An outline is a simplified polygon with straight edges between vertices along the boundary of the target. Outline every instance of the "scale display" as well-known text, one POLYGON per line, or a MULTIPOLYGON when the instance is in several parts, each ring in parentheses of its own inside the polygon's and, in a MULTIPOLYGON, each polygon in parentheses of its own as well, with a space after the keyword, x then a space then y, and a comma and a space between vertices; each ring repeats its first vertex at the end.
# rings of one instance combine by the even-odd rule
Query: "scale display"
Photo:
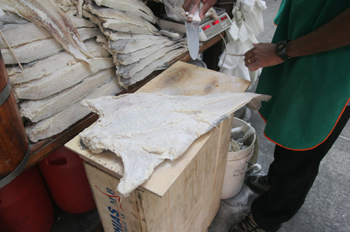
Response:
MULTIPOLYGON (((199 41, 204 42, 208 40, 227 29, 232 25, 232 22, 228 15, 225 12, 220 14, 219 15, 217 19, 212 19, 208 20, 208 18, 204 19, 202 23, 200 24, 199 29, 199 41)), ((176 32, 186 33, 186 31, 184 23, 181 23, 170 19, 166 19, 164 18, 159 20, 158 24, 160 25, 161 29, 172 31, 174 30, 176 32)))
POLYGON ((219 19, 213 19, 204 23, 200 25, 199 30, 199 40, 202 41, 206 41, 210 39, 223 31, 229 28, 232 24, 232 22, 226 13, 224 13, 217 18, 219 19))

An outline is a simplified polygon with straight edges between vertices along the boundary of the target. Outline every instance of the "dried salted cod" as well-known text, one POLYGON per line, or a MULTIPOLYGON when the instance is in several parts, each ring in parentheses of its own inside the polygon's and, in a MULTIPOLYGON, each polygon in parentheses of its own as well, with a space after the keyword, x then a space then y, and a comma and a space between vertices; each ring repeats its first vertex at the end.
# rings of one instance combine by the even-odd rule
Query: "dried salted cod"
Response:
POLYGON ((172 60, 181 55, 189 49, 186 48, 182 48, 171 51, 164 56, 157 60, 156 60, 149 65, 147 66, 141 71, 137 73, 129 79, 123 78, 122 76, 118 76, 119 81, 120 85, 125 86, 123 87, 128 86, 136 83, 137 82, 142 80, 152 73, 155 70, 159 67, 162 66, 172 60))
MULTIPOLYGON (((49 38, 47 39, 39 40, 23 44, 12 49, 16 55, 20 63, 27 63, 44 58, 49 57, 63 51, 63 47, 53 38, 49 38)), ((96 36, 101 33, 95 28, 79 28, 78 30, 82 35, 81 39, 86 40, 96 36)), ((17 64, 17 62, 10 50, 11 49, 2 49, 3 57, 5 64, 17 64)), ((25 37, 22 38, 26 39, 25 37)))
POLYGON ((137 0, 116 0, 118 1, 112 0, 94 0, 97 5, 101 6, 101 5, 119 10, 129 12, 137 15, 137 14, 142 18, 143 18, 152 23, 156 23, 158 21, 157 20, 152 11, 143 3, 137 0))
POLYGON ((119 75, 123 77, 124 78, 130 78, 140 71, 144 70, 144 68, 167 54, 167 53, 180 47, 184 45, 178 43, 171 46, 165 47, 161 47, 155 52, 135 63, 126 66, 122 65, 118 66, 117 70, 117 74, 119 77, 119 75))
POLYGON ((117 32, 109 30, 105 30, 103 33, 108 37, 108 39, 115 41, 120 40, 133 40, 131 39, 140 40, 144 39, 146 40, 150 39, 155 40, 163 40, 164 38, 164 36, 147 35, 129 34, 130 33, 117 32))
POLYGON ((6 24, 26 24, 31 22, 27 20, 22 18, 16 14, 14 13, 8 12, 4 12, 4 14, 0 19, 1 26, 5 25, 6 24))
POLYGON ((82 8, 85 0, 78 0, 77 5, 78 16, 81 17, 82 17, 82 8))
POLYGON ((61 111, 79 100, 94 89, 106 83, 111 81, 111 79, 115 77, 114 69, 108 69, 97 72, 97 73, 85 78, 82 82, 59 93, 53 96, 39 100, 35 100, 25 101, 20 104, 20 112, 21 116, 26 118, 33 122, 37 122, 41 120, 49 117, 61 111))
MULTIPOLYGON (((25 24, 19 24, 15 27, 10 28, 2 31, 6 39, 9 43, 11 47, 14 47, 23 44, 39 40, 50 38, 52 38, 52 35, 44 28, 40 27, 33 23, 29 23, 25 24)), ((1 49, 9 47, 7 45, 1 36, 0 38, 0 47, 1 49)))
MULTIPOLYGON (((7 68, 8 76, 9 74, 9 79, 12 85, 31 81, 37 79, 39 79, 43 77, 51 74, 57 70, 77 63, 77 60, 70 54, 66 52, 61 52, 61 53, 48 57, 48 58, 36 61, 24 66, 23 72, 18 66, 16 67, 7 68)), ((90 39, 84 43, 88 50, 90 54, 94 57, 108 57, 110 56, 109 52, 102 48, 94 39, 90 39)))
MULTIPOLYGON (((85 40, 90 38, 97 37, 97 36, 102 34, 100 30, 98 29, 100 28, 79 28, 78 30, 80 37, 81 35, 82 40, 85 40)), ((91 53, 90 56, 92 56, 91 53)), ((88 49, 87 50, 88 52, 88 49)))
POLYGON ((86 61, 89 56, 87 51, 78 33, 72 24, 70 20, 57 5, 53 0, 47 0, 43 1, 37 0, 0 0, 0 6, 3 10, 8 11, 15 13, 28 20, 35 23, 40 26, 46 28, 61 45, 68 52, 78 59, 86 61))
POLYGON ((106 28, 121 32, 135 34, 140 34, 151 35, 156 34, 154 35, 158 35, 160 34, 155 31, 151 31, 146 27, 142 27, 135 25, 129 23, 121 20, 115 19, 105 19, 107 20, 103 20, 103 26, 106 28))
POLYGON ((96 27, 96 25, 88 20, 86 19, 74 16, 69 16, 70 20, 71 20, 74 27, 77 28, 84 28, 82 27, 91 28, 96 27))
POLYGON ((105 150, 109 150, 121 157, 124 165, 124 173, 117 190, 125 196, 147 180, 152 173, 155 167, 167 159, 174 160, 183 154, 195 139, 217 126, 233 112, 253 99, 259 97, 266 100, 270 97, 249 93, 235 93, 227 92, 202 96, 165 95, 154 93, 141 93, 129 94, 113 97, 104 97, 85 101, 81 103, 100 116, 99 120, 94 124, 80 133, 81 140, 92 152, 99 153, 105 150))
POLYGON ((150 23, 139 17, 139 14, 134 14, 127 12, 123 12, 115 9, 103 7, 99 7, 91 3, 86 2, 83 8, 87 10, 91 13, 97 16, 100 20, 104 22, 104 27, 112 29, 118 31, 126 31, 119 28, 125 26, 134 26, 136 30, 129 30, 134 34, 142 34, 137 30, 143 31, 146 29, 153 34, 159 35, 158 29, 150 23))
MULTIPOLYGON (((26 127, 25 129, 29 139, 33 142, 37 142, 40 140, 45 139, 52 136, 57 134, 63 131, 76 122, 88 115, 90 112, 88 108, 81 106, 80 101, 79 101, 68 107, 62 111, 50 117, 32 125, 26 127)), ((115 78, 112 81, 96 89, 89 94, 83 99, 91 99, 96 98, 102 96, 114 95, 120 91, 121 89, 115 78)))
POLYGON ((103 32, 107 30, 106 27, 110 27, 110 29, 112 29, 123 32, 133 32, 137 34, 144 34, 152 35, 152 33, 146 28, 141 28, 138 26, 132 25, 128 23, 121 21, 116 20, 99 18, 93 14, 88 11, 84 9, 83 12, 83 16, 90 19, 92 22, 99 26, 100 30, 103 32))
POLYGON ((4 26, 3 24, 2 31, 4 31, 9 30, 15 28, 16 28, 21 24, 5 24, 4 26))
MULTIPOLYGON (((14 28, 22 24, 33 24, 33 23, 27 20, 22 18, 16 14, 9 12, 5 12, 5 13, 0 19, 0 25, 3 32, 9 29, 14 28)), ((68 16, 72 22, 72 25, 76 28, 80 28, 84 27, 91 28, 96 27, 96 25, 88 20, 83 18, 81 18, 74 16, 68 16)), ((41 27, 35 24, 33 25, 35 25, 50 34, 48 31, 41 27)), ((27 35, 25 30, 21 32, 23 34, 28 36, 32 36, 28 34, 27 35)), ((34 30, 32 33, 34 34, 34 30)))
POLYGON ((76 1, 72 0, 74 1, 68 0, 54 0, 57 5, 65 12, 69 12, 71 11, 76 12, 77 10, 76 1))
POLYGON ((102 22, 99 18, 92 14, 88 11, 83 9, 82 13, 84 17, 88 18, 88 19, 100 28, 101 32, 103 32, 103 34, 106 29, 103 27, 102 22))
POLYGON ((74 57, 70 54, 66 52, 61 52, 61 53, 51 56, 45 59, 40 60, 30 63, 27 65, 23 66, 23 72, 19 67, 15 67, 7 68, 7 71, 9 75, 9 79, 12 85, 21 83, 26 82, 40 78, 50 74, 59 69, 76 62, 74 57))
POLYGON ((19 85, 15 85, 13 89, 15 94, 18 99, 42 99, 50 96, 57 93, 78 83, 82 81, 84 78, 97 72, 97 71, 114 67, 113 63, 112 58, 93 58, 89 59, 90 67, 87 63, 83 62, 79 62, 73 65, 62 68, 49 75, 37 80, 35 80, 19 85))
POLYGON ((164 43, 150 46, 150 47, 145 48, 132 53, 124 54, 116 54, 116 59, 119 65, 128 65, 137 62, 146 57, 153 54, 159 50, 160 48, 160 46, 168 47, 169 46, 175 45, 177 43, 174 41, 169 41, 164 43))
MULTIPOLYGON (((36 41, 45 39, 52 38, 52 36, 47 30, 32 23, 27 24, 22 24, 10 29, 3 31, 4 36, 9 43, 12 48, 17 49, 14 47, 18 46, 36 41)), ((101 33, 98 28, 79 28, 77 30, 83 41, 89 38, 95 37, 101 33)), ((1 36, 0 39, 0 49, 9 48, 5 42, 1 36)))
MULTIPOLYGON (((63 51, 63 49, 61 45, 54 39, 53 38, 49 38, 44 40, 36 41, 14 48, 13 49, 14 52, 20 63, 28 63, 30 62, 48 57, 63 51)), ((10 49, 2 49, 3 57, 5 64, 17 64, 17 62, 15 58, 11 52, 10 49)))
POLYGON ((172 41, 165 37, 162 38, 164 39, 157 40, 147 39, 149 40, 143 39, 145 40, 134 40, 136 39, 127 40, 109 41, 108 47, 115 52, 124 54, 133 52, 149 47, 153 45, 162 44, 160 43, 165 42, 172 41))

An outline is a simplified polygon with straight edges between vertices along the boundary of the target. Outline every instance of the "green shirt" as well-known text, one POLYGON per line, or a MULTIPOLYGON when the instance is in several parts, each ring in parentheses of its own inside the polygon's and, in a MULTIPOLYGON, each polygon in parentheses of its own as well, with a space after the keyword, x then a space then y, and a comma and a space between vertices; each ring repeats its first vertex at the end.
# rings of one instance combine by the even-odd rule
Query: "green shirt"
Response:
MULTIPOLYGON (((298 150, 310 149, 322 143, 332 131, 350 97, 350 45, 335 50, 294 58, 276 66, 264 68, 256 92, 273 96, 270 101, 263 104, 260 113, 266 121, 265 135, 274 142, 286 148, 298 150)), ((272 43, 288 39, 292 40, 309 33, 328 22, 350 6, 350 1, 346 0, 283 0, 281 7, 275 21, 278 25, 272 43)))

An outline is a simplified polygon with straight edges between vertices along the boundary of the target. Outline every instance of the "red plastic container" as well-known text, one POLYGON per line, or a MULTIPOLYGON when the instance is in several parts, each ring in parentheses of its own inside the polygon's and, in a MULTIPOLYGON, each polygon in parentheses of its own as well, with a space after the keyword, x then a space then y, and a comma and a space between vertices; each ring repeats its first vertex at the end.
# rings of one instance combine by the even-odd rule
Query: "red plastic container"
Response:
POLYGON ((66 212, 73 213, 84 213, 96 208, 96 206, 85 171, 82 159, 75 153, 63 147, 62 147, 52 153, 38 164, 40 170, 47 185, 52 197, 57 205, 66 212))
POLYGON ((0 189, 0 232, 49 232, 53 224, 54 217, 54 213, 51 199, 40 174, 36 166, 22 173, 7 185, 0 189))

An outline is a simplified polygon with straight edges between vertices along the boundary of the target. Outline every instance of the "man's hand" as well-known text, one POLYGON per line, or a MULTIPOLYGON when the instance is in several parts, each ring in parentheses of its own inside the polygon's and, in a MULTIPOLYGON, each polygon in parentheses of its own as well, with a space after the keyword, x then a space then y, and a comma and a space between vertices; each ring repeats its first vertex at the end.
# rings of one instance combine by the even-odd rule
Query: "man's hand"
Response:
POLYGON ((208 10, 218 1, 216 0, 202 0, 203 4, 203 6, 200 11, 199 15, 201 19, 203 19, 208 10))
MULTIPOLYGON (((330 21, 317 29, 305 35, 290 41, 286 50, 287 54, 292 57, 296 57, 310 55, 332 50, 335 49, 350 45, 350 8, 348 8, 330 21)), ((245 53, 245 64, 252 72, 259 68, 276 65, 282 63, 283 59, 280 58, 275 51, 275 44, 267 43, 253 44, 254 48, 245 53)))
POLYGON ((244 54, 245 58, 244 57, 245 64, 248 68, 251 71, 255 71, 259 68, 267 67, 269 66, 273 66, 284 62, 285 61, 276 54, 275 49, 276 44, 268 43, 259 43, 257 44, 253 44, 254 47, 248 51, 244 54))
POLYGON ((203 4, 203 6, 201 9, 199 13, 201 20, 203 19, 206 13, 217 1, 218 0, 185 0, 183 6, 184 10, 190 14, 193 15, 197 7, 199 7, 200 2, 204 3, 203 4))

